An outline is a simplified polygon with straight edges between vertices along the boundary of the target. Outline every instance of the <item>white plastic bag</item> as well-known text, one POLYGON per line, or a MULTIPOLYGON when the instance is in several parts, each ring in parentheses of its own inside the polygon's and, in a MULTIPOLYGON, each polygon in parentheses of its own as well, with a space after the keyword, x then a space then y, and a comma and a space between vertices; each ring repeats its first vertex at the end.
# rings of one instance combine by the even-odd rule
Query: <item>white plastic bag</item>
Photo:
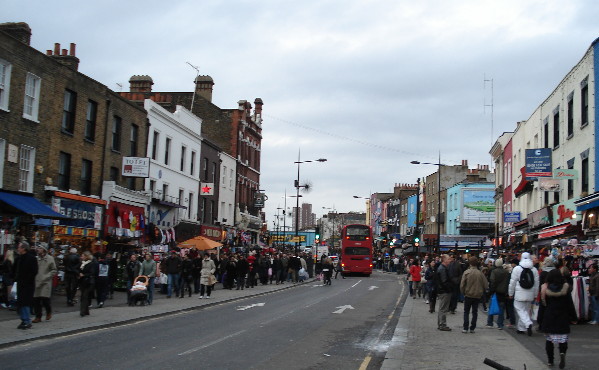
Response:
POLYGON ((12 286, 9 296, 9 300, 17 300, 17 285, 15 282, 12 286))

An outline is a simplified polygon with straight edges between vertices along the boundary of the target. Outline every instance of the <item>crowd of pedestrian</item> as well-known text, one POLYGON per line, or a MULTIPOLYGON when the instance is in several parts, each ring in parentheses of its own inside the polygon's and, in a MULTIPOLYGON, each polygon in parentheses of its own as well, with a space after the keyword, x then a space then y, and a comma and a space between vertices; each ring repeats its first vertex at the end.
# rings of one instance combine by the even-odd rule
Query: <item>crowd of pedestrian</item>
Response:
MULTIPOLYGON (((500 256, 496 259, 488 258, 482 260, 474 256, 457 256, 453 254, 445 254, 435 257, 425 256, 422 262, 415 258, 401 258, 386 270, 400 273, 406 270, 410 296, 414 299, 422 297, 431 314, 437 312, 437 327, 439 331, 449 332, 453 330, 447 325, 447 314, 456 314, 458 303, 463 303, 463 322, 462 333, 476 333, 480 305, 486 317, 486 328, 502 330, 506 327, 515 329, 517 334, 533 336, 535 320, 537 324, 536 330, 544 334, 547 362, 549 366, 554 366, 554 361, 559 360, 559 368, 565 368, 566 356, 571 324, 579 322, 572 297, 572 279, 567 261, 548 255, 541 264, 536 256, 524 251, 517 257, 500 256), (554 353, 555 344, 558 348, 559 358, 554 353)), ((587 269, 590 277, 589 293, 593 315, 588 324, 594 325, 599 322, 599 276, 596 262, 587 269)))

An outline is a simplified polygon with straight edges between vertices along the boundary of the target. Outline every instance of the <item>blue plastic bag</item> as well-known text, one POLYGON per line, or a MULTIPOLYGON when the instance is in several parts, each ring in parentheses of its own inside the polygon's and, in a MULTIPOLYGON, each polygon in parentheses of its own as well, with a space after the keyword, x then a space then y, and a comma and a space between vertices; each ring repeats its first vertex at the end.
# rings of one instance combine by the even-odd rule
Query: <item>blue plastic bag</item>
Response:
POLYGON ((493 294, 493 295, 491 298, 489 309, 488 311, 488 315, 499 315, 501 311, 499 305, 496 294, 493 294))

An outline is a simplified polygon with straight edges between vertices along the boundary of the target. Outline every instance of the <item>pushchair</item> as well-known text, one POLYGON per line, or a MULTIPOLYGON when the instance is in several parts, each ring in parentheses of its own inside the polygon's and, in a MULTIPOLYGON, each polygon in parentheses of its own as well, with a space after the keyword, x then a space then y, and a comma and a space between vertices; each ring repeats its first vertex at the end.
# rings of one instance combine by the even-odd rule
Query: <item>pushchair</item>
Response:
POLYGON ((148 292, 147 287, 149 280, 148 276, 141 275, 136 277, 130 290, 129 302, 129 306, 136 306, 138 302, 141 306, 145 306, 148 298, 148 292))

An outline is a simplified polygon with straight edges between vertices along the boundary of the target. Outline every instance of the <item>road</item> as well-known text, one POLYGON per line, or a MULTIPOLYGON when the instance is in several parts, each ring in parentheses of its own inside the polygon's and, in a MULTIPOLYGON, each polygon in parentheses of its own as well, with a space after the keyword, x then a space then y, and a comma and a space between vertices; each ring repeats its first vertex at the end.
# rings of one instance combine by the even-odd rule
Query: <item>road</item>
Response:
POLYGON ((0 350, 0 361, 3 369, 22 369, 87 368, 92 367, 118 369, 152 368, 216 369, 379 369, 383 361, 405 297, 405 282, 396 275, 376 272, 369 277, 351 277, 334 280, 332 286, 323 286, 320 281, 262 296, 209 306, 204 309, 151 319, 132 324, 47 340, 41 340, 0 350))

